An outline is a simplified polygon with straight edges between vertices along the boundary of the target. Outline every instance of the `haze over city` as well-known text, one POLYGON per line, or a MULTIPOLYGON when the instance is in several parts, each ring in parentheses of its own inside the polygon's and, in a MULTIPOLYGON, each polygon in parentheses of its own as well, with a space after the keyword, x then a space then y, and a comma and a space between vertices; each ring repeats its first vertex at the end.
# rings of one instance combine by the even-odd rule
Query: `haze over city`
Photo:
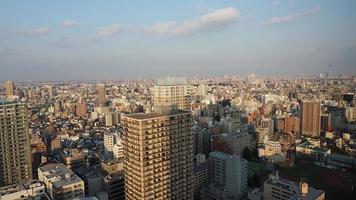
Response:
POLYGON ((2 0, 0 5, 0 200, 356 200, 356 0, 157 0, 147 1, 129 0, 2 0))
POLYGON ((219 76, 226 74, 246 75, 252 73, 264 76, 279 76, 283 75, 296 76, 317 76, 321 73, 329 73, 335 75, 352 74, 356 73, 356 24, 356 2, 352 0, 339 1, 327 0, 257 0, 167 1, 107 1, 103 2, 99 1, 34 1, 3 0, 0 9, 0 80, 50 80, 73 79, 89 80, 150 78, 169 75, 192 77, 219 76))

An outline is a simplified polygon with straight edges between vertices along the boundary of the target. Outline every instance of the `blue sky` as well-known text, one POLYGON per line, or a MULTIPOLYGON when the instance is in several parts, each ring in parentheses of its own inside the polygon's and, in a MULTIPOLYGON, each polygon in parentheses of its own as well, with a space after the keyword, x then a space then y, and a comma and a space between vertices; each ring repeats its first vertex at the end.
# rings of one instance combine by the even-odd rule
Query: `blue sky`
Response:
POLYGON ((330 72, 334 74, 356 74, 356 0, 210 0, 148 1, 126 0, 99 1, 89 0, 41 0, 24 1, 16 0, 2 0, 0 8, 0 80, 12 79, 17 80, 102 79, 147 78, 170 75, 191 77, 200 76, 220 76, 226 74, 242 75, 253 73, 260 75, 317 75, 322 72, 330 72), (331 61, 332 65, 331 71, 328 66, 331 61))

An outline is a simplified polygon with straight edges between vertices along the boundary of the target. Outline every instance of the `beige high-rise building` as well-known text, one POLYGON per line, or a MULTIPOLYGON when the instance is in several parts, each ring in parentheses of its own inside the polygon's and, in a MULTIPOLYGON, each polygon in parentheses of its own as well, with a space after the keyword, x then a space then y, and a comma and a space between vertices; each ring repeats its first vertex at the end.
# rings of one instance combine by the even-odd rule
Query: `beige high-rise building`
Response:
POLYGON ((85 103, 78 102, 76 105, 76 116, 81 117, 86 117, 88 116, 87 107, 85 103))
POLYGON ((303 135, 311 137, 316 137, 320 136, 321 113, 321 109, 320 102, 315 102, 303 101, 301 104, 301 131, 303 135))
POLYGON ((32 172, 30 160, 30 140, 27 111, 25 104, 13 102, 5 101, 0 99, 0 185, 5 185, 14 184, 22 181, 31 180, 32 178, 32 172))
POLYGON ((154 106, 169 106, 173 105, 177 106, 178 109, 184 110, 188 110, 190 109, 191 87, 185 78, 161 78, 156 80, 156 83, 154 87, 154 106))
POLYGON ((192 124, 191 113, 187 111, 176 110, 166 114, 158 113, 142 114, 144 113, 126 115, 122 117, 124 129, 123 141, 124 151, 125 188, 126 200, 144 200, 153 199, 157 200, 174 199, 193 199, 193 161, 192 124))
POLYGON ((299 135, 300 131, 300 121, 299 117, 291 116, 286 116, 285 119, 284 124, 284 128, 286 133, 291 133, 295 135, 299 135))
POLYGON ((98 97, 97 98, 98 106, 103 107, 106 105, 106 94, 105 85, 103 84, 98 84, 97 87, 97 93, 98 97))
POLYGON ((8 97, 14 95, 14 86, 12 81, 6 81, 5 83, 6 97, 8 97))

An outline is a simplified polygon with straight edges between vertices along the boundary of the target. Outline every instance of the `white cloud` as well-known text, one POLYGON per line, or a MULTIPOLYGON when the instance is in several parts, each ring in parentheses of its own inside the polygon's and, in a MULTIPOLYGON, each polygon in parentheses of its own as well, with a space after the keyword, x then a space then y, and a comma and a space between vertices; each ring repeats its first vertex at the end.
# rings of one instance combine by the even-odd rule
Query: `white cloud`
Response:
POLYGON ((277 5, 281 2, 279 0, 275 0, 271 2, 270 6, 272 7, 277 5))
POLYGON ((52 30, 48 27, 39 27, 41 28, 25 29, 21 30, 19 33, 20 35, 31 36, 37 36, 48 35, 51 31, 52 30))
POLYGON ((309 9, 299 13, 296 13, 284 16, 273 17, 267 20, 266 23, 267 24, 271 25, 276 24, 285 24, 294 22, 300 18, 303 17, 314 14, 320 11, 320 8, 318 7, 310 9, 309 9))
POLYGON ((117 35, 122 31, 122 27, 120 25, 116 24, 111 24, 113 25, 110 25, 106 27, 101 27, 97 28, 97 35, 101 37, 112 37, 117 35))
POLYGON ((66 20, 62 22, 63 27, 69 28, 73 28, 78 26, 79 24, 79 23, 73 20, 66 20))
POLYGON ((221 30, 225 28, 234 23, 240 14, 235 8, 231 7, 227 7, 227 8, 216 10, 201 16, 199 18, 191 20, 187 20, 180 23, 174 21, 166 22, 159 22, 149 27, 144 28, 144 32, 151 34, 166 35, 191 35, 197 33, 201 33, 221 30))

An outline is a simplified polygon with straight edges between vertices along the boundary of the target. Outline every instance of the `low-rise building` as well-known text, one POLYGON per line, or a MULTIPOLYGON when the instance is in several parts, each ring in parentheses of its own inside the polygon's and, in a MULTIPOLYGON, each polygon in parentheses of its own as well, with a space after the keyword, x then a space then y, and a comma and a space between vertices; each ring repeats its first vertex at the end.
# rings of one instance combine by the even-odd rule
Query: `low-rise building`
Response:
POLYGON ((39 180, 45 184, 46 188, 46 192, 49 197, 53 200, 69 200, 77 198, 85 197, 84 181, 81 179, 63 164, 62 163, 58 164, 51 164, 38 168, 38 176, 39 180))
POLYGON ((356 167, 356 158, 355 158, 348 156, 336 154, 331 154, 328 158, 327 164, 340 169, 350 169, 354 167, 356 167))
POLYGON ((325 198, 325 192, 322 190, 317 190, 311 187, 309 187, 307 182, 303 181, 302 180, 299 184, 295 182, 284 179, 279 177, 277 171, 276 175, 274 174, 270 174, 269 179, 264 182, 264 186, 263 199, 266 200, 324 200, 325 198))
POLYGON ((49 199, 46 194, 45 191, 45 185, 37 180, 32 180, 34 181, 28 181, 17 184, 10 185, 0 188, 0 200, 44 200, 49 199))
POLYGON ((265 156, 267 156, 280 155, 282 152, 281 148, 281 144, 277 141, 273 141, 269 140, 269 141, 265 143, 265 156))
POLYGON ((84 152, 77 149, 66 149, 62 151, 61 150, 60 154, 64 164, 70 169, 79 167, 84 166, 85 162, 85 156, 86 156, 84 152))
POLYGON ((332 150, 319 147, 308 141, 307 141, 296 146, 296 151, 297 157, 302 159, 305 160, 317 162, 321 163, 325 163, 327 159, 327 158, 331 153, 331 151, 332 150))

